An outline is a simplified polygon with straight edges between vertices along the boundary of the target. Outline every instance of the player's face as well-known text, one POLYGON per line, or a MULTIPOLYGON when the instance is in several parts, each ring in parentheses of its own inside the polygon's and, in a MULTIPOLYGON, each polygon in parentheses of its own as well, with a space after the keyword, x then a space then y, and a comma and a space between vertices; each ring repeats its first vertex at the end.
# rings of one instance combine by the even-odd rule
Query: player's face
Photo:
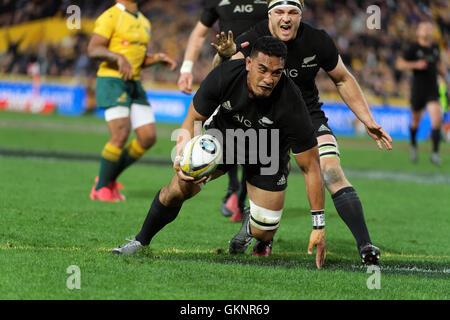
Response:
POLYGON ((428 40, 428 41, 433 39, 433 25, 427 22, 422 22, 421 24, 420 22, 417 28, 417 36, 419 39, 428 40))
POLYGON ((281 77, 285 63, 283 59, 278 57, 269 56, 259 52, 255 57, 246 57, 246 70, 248 71, 247 78, 247 83, 250 98, 265 98, 269 96, 279 81, 281 77))
POLYGON ((290 7, 286 7, 280 6, 272 10, 269 14, 269 27, 272 34, 276 37, 283 41, 287 41, 291 40, 295 38, 299 27, 302 15, 300 10, 290 7))

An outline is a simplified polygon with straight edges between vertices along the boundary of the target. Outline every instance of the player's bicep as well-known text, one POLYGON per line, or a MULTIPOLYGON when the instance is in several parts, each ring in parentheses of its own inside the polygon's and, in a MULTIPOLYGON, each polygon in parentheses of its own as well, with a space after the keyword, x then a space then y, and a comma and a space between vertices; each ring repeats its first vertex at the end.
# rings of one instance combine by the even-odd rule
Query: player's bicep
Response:
POLYGON ((350 73, 348 70, 342 60, 340 56, 339 55, 337 65, 331 70, 327 72, 332 81, 337 85, 342 82, 348 77, 352 75, 350 73))
POLYGON ((88 52, 92 52, 92 50, 98 47, 103 47, 108 48, 110 40, 109 38, 105 38, 104 36, 94 33, 92 36, 88 45, 88 52))
POLYGON ((193 101, 191 101, 191 103, 188 109, 187 116, 185 117, 191 121, 201 121, 202 123, 207 120, 209 116, 202 115, 202 114, 197 111, 193 101))

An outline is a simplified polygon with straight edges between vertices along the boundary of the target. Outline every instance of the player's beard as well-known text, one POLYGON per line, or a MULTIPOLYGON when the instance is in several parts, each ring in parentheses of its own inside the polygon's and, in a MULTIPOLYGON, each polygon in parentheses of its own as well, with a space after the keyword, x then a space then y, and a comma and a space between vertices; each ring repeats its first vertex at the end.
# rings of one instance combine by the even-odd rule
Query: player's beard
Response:
POLYGON ((273 91, 273 88, 270 92, 264 93, 266 92, 262 90, 263 93, 257 93, 250 88, 249 87, 249 92, 250 96, 254 99, 266 99, 270 96, 273 91))

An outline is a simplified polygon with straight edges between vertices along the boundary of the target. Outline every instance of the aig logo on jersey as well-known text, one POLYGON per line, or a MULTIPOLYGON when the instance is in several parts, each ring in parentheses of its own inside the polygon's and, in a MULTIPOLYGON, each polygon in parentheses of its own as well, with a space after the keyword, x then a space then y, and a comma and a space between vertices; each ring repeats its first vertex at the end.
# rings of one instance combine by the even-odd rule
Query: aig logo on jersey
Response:
MULTIPOLYGON (((252 13, 254 10, 254 8, 252 4, 239 4, 235 6, 233 10, 233 13, 252 13)), ((230 0, 222 0, 218 5, 219 7, 228 5, 232 5, 231 4, 230 0)), ((255 0, 254 3, 255 4, 264 4, 265 6, 266 2, 263 0, 255 0)))
POLYGON ((246 5, 236 5, 236 6, 233 11, 233 13, 252 13, 254 9, 253 10, 253 6, 250 4, 246 5))

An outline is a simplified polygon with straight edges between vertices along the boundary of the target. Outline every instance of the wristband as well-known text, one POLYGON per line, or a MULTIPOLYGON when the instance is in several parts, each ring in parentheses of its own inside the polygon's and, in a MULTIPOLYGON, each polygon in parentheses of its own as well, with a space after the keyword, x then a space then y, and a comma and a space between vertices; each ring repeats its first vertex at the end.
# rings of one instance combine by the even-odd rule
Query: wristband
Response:
POLYGON ((324 210, 311 210, 312 224, 313 229, 324 229, 325 227, 325 217, 324 210))
POLYGON ((193 69, 194 62, 189 60, 184 60, 180 70, 180 73, 192 73, 192 69, 193 69))

